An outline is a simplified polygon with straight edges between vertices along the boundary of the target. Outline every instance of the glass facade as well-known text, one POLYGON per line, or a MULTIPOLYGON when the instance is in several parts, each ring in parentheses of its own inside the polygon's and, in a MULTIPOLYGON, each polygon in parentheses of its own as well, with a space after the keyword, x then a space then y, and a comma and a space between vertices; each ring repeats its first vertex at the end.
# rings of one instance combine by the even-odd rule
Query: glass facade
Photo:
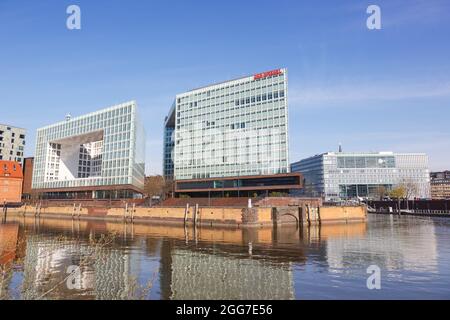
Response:
POLYGON ((289 173, 288 153, 287 69, 278 69, 270 72, 221 83, 187 92, 177 96, 165 123, 164 140, 164 174, 178 179, 196 179, 216 177, 259 175, 289 173))
POLYGON ((389 190, 400 184, 408 184, 414 186, 414 190, 410 197, 425 198, 430 198, 430 182, 427 155, 410 153, 404 154, 388 152, 372 153, 335 153, 331 152, 304 159, 291 165, 291 170, 295 172, 301 172, 305 180, 305 193, 311 196, 321 196, 328 200, 363 198, 376 198, 380 188, 389 190))
POLYGON ((237 188, 260 187, 264 187, 268 186, 270 187, 277 186, 298 185, 300 182, 298 176, 276 177, 265 178, 263 177, 251 178, 240 179, 214 180, 201 180, 195 181, 177 182, 177 190, 196 189, 210 189, 233 188, 237 188))
POLYGON ((132 101, 72 119, 68 118, 64 121, 37 130, 32 189, 50 189, 124 185, 131 185, 138 189, 143 189, 144 185, 145 165, 145 133, 139 118, 136 103, 132 101))

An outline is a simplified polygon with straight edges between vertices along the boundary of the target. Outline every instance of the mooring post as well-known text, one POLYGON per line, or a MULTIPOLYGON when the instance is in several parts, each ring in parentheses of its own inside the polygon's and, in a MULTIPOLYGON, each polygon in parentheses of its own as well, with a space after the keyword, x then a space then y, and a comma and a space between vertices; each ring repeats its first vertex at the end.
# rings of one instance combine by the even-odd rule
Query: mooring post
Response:
POLYGON ((199 207, 198 202, 195 206, 194 221, 194 225, 197 226, 198 213, 199 207))
POLYGON ((320 209, 320 208, 318 205, 317 210, 317 214, 318 224, 321 225, 320 209))
POLYGON ((307 217, 308 225, 309 226, 311 225, 310 214, 310 209, 309 204, 306 204, 307 213, 307 217))
POLYGON ((184 217, 184 224, 186 225, 188 217, 189 207, 189 203, 187 203, 185 208, 184 217))

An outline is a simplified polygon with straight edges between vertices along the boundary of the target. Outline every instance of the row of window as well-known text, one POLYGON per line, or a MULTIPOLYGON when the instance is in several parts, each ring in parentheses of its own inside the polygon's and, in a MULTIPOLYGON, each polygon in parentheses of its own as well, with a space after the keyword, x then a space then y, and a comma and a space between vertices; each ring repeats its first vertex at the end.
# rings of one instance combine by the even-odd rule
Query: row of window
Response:
POLYGON ((177 102, 180 103, 189 99, 193 97, 210 97, 219 96, 227 92, 235 92, 242 91, 250 89, 258 88, 280 84, 284 83, 283 79, 278 80, 284 76, 282 74, 267 77, 260 79, 251 79, 251 80, 238 83, 230 81, 228 85, 225 85, 221 87, 213 88, 209 90, 196 93, 177 98, 177 102))

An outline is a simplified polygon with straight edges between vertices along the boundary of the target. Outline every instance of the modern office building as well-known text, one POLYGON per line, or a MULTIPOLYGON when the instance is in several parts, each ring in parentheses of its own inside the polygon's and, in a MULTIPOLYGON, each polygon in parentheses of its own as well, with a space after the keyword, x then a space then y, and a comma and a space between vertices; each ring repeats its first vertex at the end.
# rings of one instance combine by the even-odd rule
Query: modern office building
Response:
POLYGON ((434 199, 450 199, 450 171, 444 171, 440 172, 433 172, 430 174, 431 180, 431 197, 434 199))
POLYGON ((14 161, 19 162, 23 167, 23 161, 25 145, 26 141, 25 140, 26 130, 21 128, 13 127, 14 126, 0 124, 0 160, 14 161))
POLYGON ((203 179, 221 177, 237 177, 263 175, 285 174, 289 172, 288 154, 287 69, 275 70, 207 86, 176 95, 175 100, 165 121, 164 136, 164 152, 163 171, 165 176, 176 180, 191 179, 203 179))
POLYGON ((331 200, 359 198, 377 198, 381 188, 388 191, 399 185, 403 185, 409 187, 409 198, 430 198, 430 180, 427 155, 420 153, 396 153, 390 152, 362 153, 329 152, 301 160, 291 165, 291 171, 302 173, 305 179, 303 192, 310 196, 322 196, 326 201, 331 200))
POLYGON ((38 129, 32 181, 32 188, 45 199, 115 199, 140 197, 144 187, 145 161, 145 137, 144 130, 139 118, 136 103, 132 101, 82 116, 73 118, 68 115, 64 121, 38 129))

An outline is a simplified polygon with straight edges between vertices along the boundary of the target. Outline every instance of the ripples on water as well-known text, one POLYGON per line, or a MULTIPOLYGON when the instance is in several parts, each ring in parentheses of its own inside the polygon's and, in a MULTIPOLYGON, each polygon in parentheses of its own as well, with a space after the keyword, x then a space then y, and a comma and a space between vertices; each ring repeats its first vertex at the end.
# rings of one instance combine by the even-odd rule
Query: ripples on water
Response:
POLYGON ((370 216, 369 222, 305 228, 285 227, 258 229, 217 229, 151 225, 77 221, 10 217, 7 224, 0 225, 0 299, 450 299, 450 220, 412 217, 370 216), (381 267, 381 290, 369 290, 366 285, 367 269, 371 264, 381 267), (70 272, 70 266, 82 266, 75 271, 76 278, 70 272))

